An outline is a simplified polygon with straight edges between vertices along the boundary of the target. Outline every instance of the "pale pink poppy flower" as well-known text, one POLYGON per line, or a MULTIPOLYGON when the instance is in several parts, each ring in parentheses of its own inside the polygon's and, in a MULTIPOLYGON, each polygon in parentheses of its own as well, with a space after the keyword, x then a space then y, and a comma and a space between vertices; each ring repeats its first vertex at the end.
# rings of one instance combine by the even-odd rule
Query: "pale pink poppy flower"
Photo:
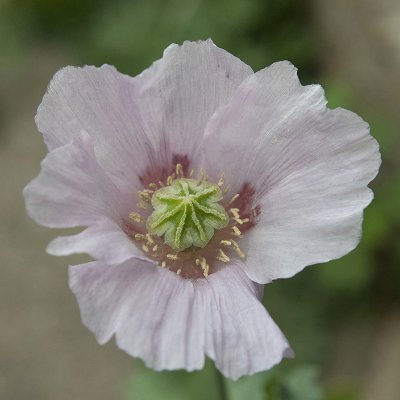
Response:
POLYGON ((36 122, 49 150, 39 175, 24 191, 28 213, 40 224, 54 228, 83 226, 88 228, 73 236, 55 238, 49 245, 48 252, 55 255, 88 252, 96 261, 70 267, 70 286, 77 298, 84 323, 102 345, 115 335, 118 346, 156 370, 183 368, 190 371, 202 368, 207 354, 226 377, 234 378, 264 370, 293 355, 288 342, 262 305, 263 284, 294 275, 308 265, 324 262, 340 257, 352 250, 360 240, 362 213, 373 197, 367 185, 376 175, 380 164, 378 145, 370 135, 368 125, 354 113, 342 109, 328 110, 322 88, 318 85, 301 86, 295 68, 288 62, 278 62, 256 73, 249 66, 209 41, 168 46, 160 60, 135 78, 124 75, 111 66, 66 67, 55 75, 38 110, 36 122))

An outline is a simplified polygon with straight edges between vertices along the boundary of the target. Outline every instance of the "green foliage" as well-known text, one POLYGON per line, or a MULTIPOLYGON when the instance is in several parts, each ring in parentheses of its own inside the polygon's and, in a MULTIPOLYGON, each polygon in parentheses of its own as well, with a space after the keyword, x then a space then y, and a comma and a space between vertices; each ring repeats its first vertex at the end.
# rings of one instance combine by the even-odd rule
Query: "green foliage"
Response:
MULTIPOLYGON (((284 365, 271 371, 260 373, 234 381, 225 379, 226 390, 229 400, 241 400, 245 399, 258 400, 323 400, 323 390, 318 381, 318 371, 316 367, 308 365, 284 365)), ((139 365, 133 378, 129 381, 126 391, 126 400, 151 400, 155 399, 170 400, 221 400, 216 375, 211 361, 207 361, 205 368, 200 371, 190 373, 181 371, 159 373, 139 365)))

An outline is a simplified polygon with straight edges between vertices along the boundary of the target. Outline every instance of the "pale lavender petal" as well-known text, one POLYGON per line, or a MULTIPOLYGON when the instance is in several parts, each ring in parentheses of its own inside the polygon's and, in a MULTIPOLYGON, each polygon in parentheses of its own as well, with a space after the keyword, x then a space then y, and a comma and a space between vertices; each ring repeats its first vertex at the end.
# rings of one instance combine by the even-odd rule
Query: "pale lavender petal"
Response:
POLYGON ((97 222, 104 217, 119 222, 124 212, 128 213, 128 205, 124 203, 124 198, 98 163, 95 155, 91 138, 84 134, 71 143, 50 152, 42 162, 40 175, 30 182, 24 190, 26 205, 29 214, 37 223, 50 227, 70 227, 90 225, 97 222))
POLYGON ((262 207, 257 225, 245 235, 247 259, 245 266, 248 276, 255 281, 265 283, 274 279, 292 276, 306 266, 340 257, 352 250, 359 242, 363 210, 372 199, 372 193, 366 186, 376 176, 380 163, 380 156, 377 143, 369 133, 369 126, 353 113, 342 109, 328 110, 322 88, 317 85, 301 86, 294 67, 286 62, 280 62, 255 74, 244 81, 227 106, 219 110, 208 126, 205 143, 207 162, 215 170, 221 165, 230 167, 224 170, 227 182, 236 190, 246 181, 256 190, 255 203, 262 207))
POLYGON ((182 46, 172 45, 165 50, 163 58, 155 63, 140 75, 134 78, 119 73, 114 67, 106 65, 99 68, 88 66, 81 68, 67 67, 59 71, 54 77, 38 110, 36 121, 38 128, 44 135, 45 141, 50 150, 66 144, 83 130, 95 139, 95 149, 100 163, 123 186, 127 184, 139 187, 138 176, 147 168, 158 168, 170 163, 174 154, 193 158, 203 135, 208 120, 218 107, 227 102, 238 85, 252 72, 251 68, 227 52, 217 47, 210 40, 203 42, 185 42, 182 46))
POLYGON ((157 370, 185 368, 190 371, 203 368, 205 353, 214 360, 217 366, 226 376, 235 379, 245 374, 249 374, 269 368, 278 362, 285 356, 290 357, 292 353, 286 339, 267 313, 259 300, 262 290, 260 286, 251 282, 239 267, 231 266, 204 279, 195 281, 183 279, 171 272, 138 260, 132 260, 117 266, 110 266, 97 262, 70 267, 70 287, 77 297, 84 324, 93 332, 100 343, 105 343, 115 334, 118 346, 133 356, 142 358, 148 366, 157 370))
POLYGON ((195 42, 185 42, 182 46, 170 45, 165 51, 162 59, 156 62, 147 70, 142 73, 135 82, 140 92, 140 106, 142 119, 146 125, 146 132, 159 140, 158 155, 163 154, 166 149, 171 153, 188 155, 190 159, 194 158, 202 140, 208 121, 217 109, 228 102, 234 92, 244 79, 253 73, 250 67, 234 56, 224 50, 217 47, 211 40, 195 42))
POLYGON ((185 368, 189 371, 202 368, 204 363, 204 312, 195 302, 195 290, 191 281, 182 279, 173 273, 140 260, 132 260, 117 266, 110 266, 97 262, 70 267, 70 287, 77 297, 80 308, 83 323, 95 334, 98 341, 102 344, 108 341, 114 333, 118 346, 131 355, 143 359, 148 366, 157 370, 185 368))
POLYGON ((101 260, 106 263, 113 264, 119 264, 135 256, 139 258, 147 259, 144 255, 122 229, 120 226, 111 220, 104 220, 90 226, 82 232, 75 235, 69 236, 58 237, 50 242, 47 248, 47 253, 57 256, 64 256, 79 253, 86 253, 97 259, 101 260))
POLYGON ((226 376, 233 379, 237 379, 244 375, 250 375, 270 368, 281 361, 283 357, 293 357, 294 353, 283 334, 267 312, 260 301, 263 289, 260 285, 250 281, 243 271, 243 265, 231 265, 210 276, 207 281, 201 280, 197 281, 201 302, 205 305, 206 319, 206 340, 205 347, 208 356, 215 361, 217 368, 226 376))

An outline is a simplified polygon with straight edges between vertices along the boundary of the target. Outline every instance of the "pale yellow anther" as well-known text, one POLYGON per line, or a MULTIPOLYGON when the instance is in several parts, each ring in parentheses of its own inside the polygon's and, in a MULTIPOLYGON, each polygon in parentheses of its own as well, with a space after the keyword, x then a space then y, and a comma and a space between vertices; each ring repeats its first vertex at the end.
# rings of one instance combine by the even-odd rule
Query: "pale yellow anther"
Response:
POLYGON ((235 219, 240 219, 239 209, 237 208, 230 208, 230 210, 229 210, 235 219))
POLYGON ((221 240, 220 243, 226 246, 231 246, 232 244, 232 242, 228 240, 221 240))
POLYGON ((200 265, 203 271, 203 275, 206 277, 208 277, 209 271, 209 266, 205 258, 203 256, 200 263, 200 265))
POLYGON ((172 176, 168 176, 167 181, 167 186, 171 185, 173 181, 173 177, 172 176))
POLYGON ((181 269, 178 269, 176 272, 177 275, 180 275, 182 271, 181 269))
POLYGON ((218 260, 225 262, 229 262, 230 260, 230 259, 222 249, 218 249, 219 253, 217 257, 218 260))
POLYGON ((155 243, 152 237, 148 232, 146 235, 147 240, 149 244, 153 244, 155 243))
POLYGON ((190 172, 189 177, 190 178, 192 178, 194 174, 194 170, 193 168, 190 172))
POLYGON ((138 233, 134 235, 134 238, 137 240, 145 240, 146 238, 147 237, 143 234, 138 233))
POLYGON ((165 186, 163 182, 159 181, 158 180, 158 184, 162 187, 164 187, 165 186))
POLYGON ((233 233, 231 233, 235 236, 241 237, 239 236, 241 236, 241 232, 237 226, 233 226, 232 229, 233 233))
POLYGON ((237 243, 233 239, 232 242, 235 248, 236 253, 238 254, 240 258, 245 258, 245 254, 241 249, 237 243))
POLYGON ((142 247, 143 251, 147 253, 148 251, 149 253, 149 249, 147 245, 143 244, 142 247))
POLYGON ((158 245, 155 245, 152 249, 153 252, 156 252, 158 249, 158 245))
POLYGON ((137 203, 137 207, 141 209, 147 209, 147 208, 146 204, 145 204, 141 202, 139 203, 137 203))
POLYGON ((238 198, 239 198, 240 194, 235 194, 231 199, 228 204, 230 205, 231 204, 238 198))
POLYGON ((163 261, 162 260, 161 267, 165 268, 166 267, 166 263, 167 262, 163 261))
POLYGON ((153 189, 157 189, 157 184, 156 184, 152 182, 152 183, 149 184, 149 187, 153 189))
POLYGON ((245 218, 241 221, 244 223, 246 223, 250 222, 250 219, 249 218, 245 218))
POLYGON ((130 214, 129 212, 129 218, 136 222, 142 222, 143 220, 142 216, 139 214, 135 212, 131 212, 130 214))
POLYGON ((176 173, 177 177, 183 177, 184 175, 182 165, 178 163, 177 165, 176 163, 176 173))
POLYGON ((150 189, 143 189, 143 192, 149 194, 149 195, 154 193, 154 190, 150 189))
POLYGON ((178 260, 178 256, 175 254, 167 254, 166 257, 171 260, 178 260))
POLYGON ((151 200, 151 196, 147 193, 143 191, 139 191, 138 193, 140 198, 142 201, 150 203, 151 200))
POLYGON ((200 260, 197 258, 195 261, 195 262, 197 266, 200 265, 200 260))

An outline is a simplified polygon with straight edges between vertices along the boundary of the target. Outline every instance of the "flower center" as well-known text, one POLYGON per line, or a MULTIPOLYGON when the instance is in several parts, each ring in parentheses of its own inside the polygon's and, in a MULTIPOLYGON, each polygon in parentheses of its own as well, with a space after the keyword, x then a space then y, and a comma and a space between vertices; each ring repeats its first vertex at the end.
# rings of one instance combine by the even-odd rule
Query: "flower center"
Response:
POLYGON ((147 221, 147 227, 149 233, 163 238, 165 243, 176 251, 182 251, 193 246, 201 248, 204 248, 214 235, 215 230, 225 228, 229 221, 229 217, 223 206, 218 203, 223 197, 219 187, 209 182, 205 181, 182 178, 173 181, 171 185, 167 186, 155 191, 151 199, 151 203, 154 209, 147 221))
POLYGON ((161 267, 170 270, 183 278, 192 279, 206 278, 220 268, 222 263, 228 263, 235 254, 241 258, 246 257, 237 241, 243 237, 243 233, 252 227, 259 212, 257 206, 253 207, 254 190, 245 183, 240 191, 229 199, 222 198, 230 192, 230 186, 225 184, 222 174, 216 184, 210 183, 208 177, 202 169, 198 178, 194 179, 194 170, 188 172, 177 162, 175 170, 167 178, 160 176, 161 181, 153 177, 145 183, 143 189, 138 191, 139 203, 137 203, 137 211, 130 212, 124 228, 129 237, 137 243, 148 258, 152 259, 161 267))

